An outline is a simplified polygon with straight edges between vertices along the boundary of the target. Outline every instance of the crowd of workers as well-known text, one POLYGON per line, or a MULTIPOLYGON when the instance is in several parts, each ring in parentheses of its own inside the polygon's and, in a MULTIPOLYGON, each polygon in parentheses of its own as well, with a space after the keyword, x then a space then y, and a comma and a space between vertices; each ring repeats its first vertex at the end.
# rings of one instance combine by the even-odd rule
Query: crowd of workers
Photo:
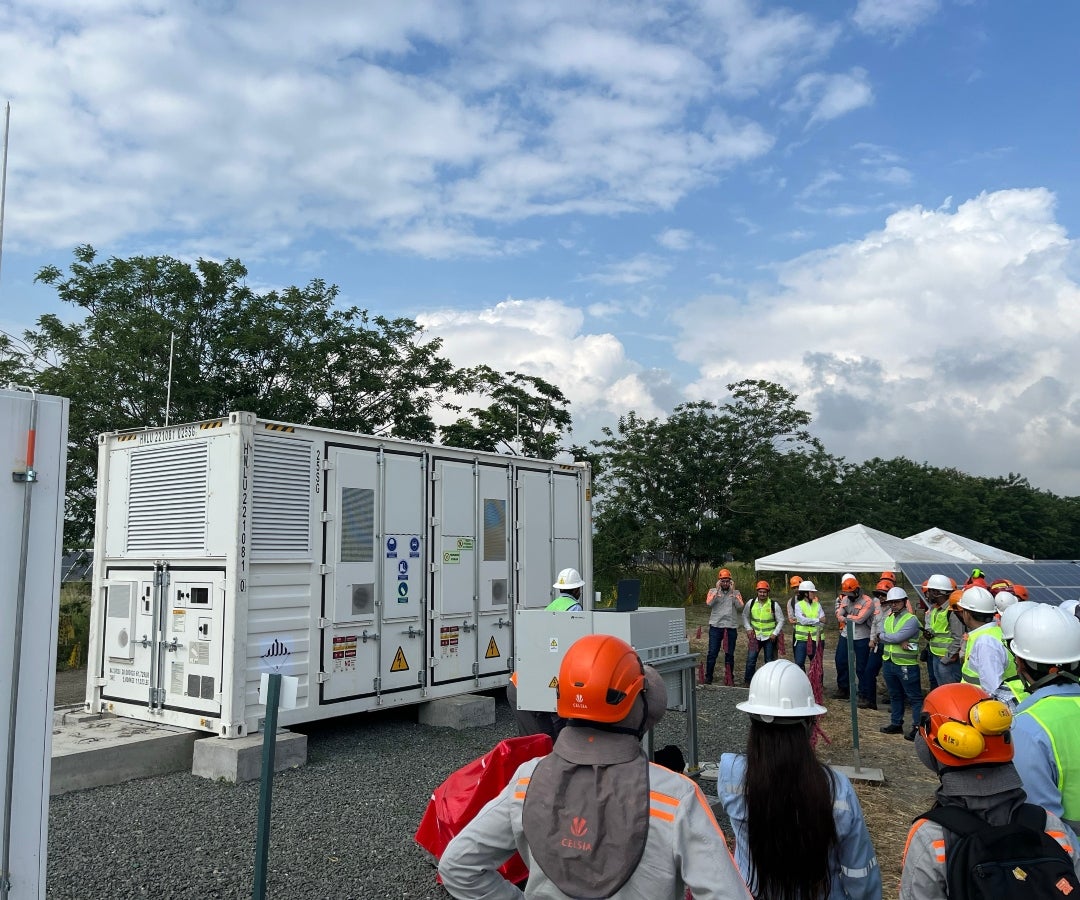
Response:
MULTIPOLYGON (((668 706, 663 680, 628 644, 611 635, 588 635, 570 646, 558 671, 557 714, 561 721, 551 754, 522 764, 508 784, 450 843, 439 862, 443 884, 455 898, 627 898, 631 900, 752 897, 788 900, 881 898, 882 878, 860 804, 847 777, 818 761, 810 738, 815 720, 825 712, 820 683, 826 613, 816 585, 794 577, 786 606, 771 598, 769 582, 759 581, 749 603, 734 586, 730 571, 722 568, 708 597, 710 630, 704 680, 711 683, 722 648, 726 683, 733 682, 734 654, 740 623, 747 636, 746 700, 736 706, 750 718, 746 753, 724 753, 719 762, 718 795, 736 836, 733 853, 696 782, 647 758, 641 740, 668 706), (523 886, 512 885, 496 871, 516 850, 531 873, 523 886), (791 624, 794 662, 784 658, 783 635, 791 624)), ((1063 897, 1080 887, 1080 619, 1073 608, 1028 601, 1022 586, 988 581, 977 569, 962 588, 935 574, 911 597, 886 571, 867 594, 853 574, 842 577, 834 612, 841 633, 835 650, 837 699, 857 697, 860 706, 877 708, 879 670, 889 693, 890 723, 880 731, 913 740, 916 756, 940 779, 933 808, 914 821, 904 849, 901 900, 963 896, 957 867, 978 855, 968 833, 988 842, 995 828, 1006 836, 1012 855, 1000 877, 1025 883, 1026 896, 1039 896, 1044 882, 1063 897), (853 647, 855 680, 849 684, 848 643, 853 647), (1026 839, 1043 842, 1028 860, 1026 839), (930 691, 924 697, 921 674, 924 662, 930 691)), ((572 571, 559 574, 562 585, 582 579, 572 571)), ((976 859, 983 874, 998 863, 976 859)), ((1007 885, 991 895, 1010 897, 1007 885)))

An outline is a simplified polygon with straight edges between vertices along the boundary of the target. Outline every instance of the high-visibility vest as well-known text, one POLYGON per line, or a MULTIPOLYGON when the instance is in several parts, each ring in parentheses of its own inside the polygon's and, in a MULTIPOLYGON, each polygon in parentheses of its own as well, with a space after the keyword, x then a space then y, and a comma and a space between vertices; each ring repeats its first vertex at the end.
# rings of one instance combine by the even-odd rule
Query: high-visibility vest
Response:
POLYGON ((1080 709, 1080 697, 1073 695, 1051 695, 1039 699, 1025 711, 1043 728, 1049 739, 1058 773, 1057 787, 1061 794, 1064 820, 1074 823, 1080 820, 1080 778, 1075 777, 1080 771, 1080 742, 1077 738, 1080 709), (1074 776, 1071 781, 1066 777, 1070 772, 1074 776))
POLYGON ((768 638, 775 628, 777 623, 775 615, 774 604, 770 597, 760 602, 755 598, 751 603, 750 618, 752 627, 756 635, 760 638, 768 638))
MULTIPOLYGON (((796 606, 801 614, 807 618, 820 619, 822 608, 819 600, 812 602, 802 599, 796 602, 796 606)), ((813 639, 820 627, 816 625, 806 625, 796 621, 794 629, 794 637, 796 641, 804 641, 813 639)))
MULTIPOLYGON (((913 649, 909 650, 904 648, 901 644, 883 642, 883 660, 890 660, 896 665, 906 666, 911 665, 917 665, 919 661, 918 632, 907 643, 913 644, 913 649)), ((891 614, 885 618, 885 628, 886 632, 895 632, 901 629, 906 623, 908 619, 916 619, 910 612, 904 612, 899 615, 891 614)))
POLYGON ((929 642, 929 649, 932 654, 939 657, 945 656, 952 641, 952 637, 950 631, 949 608, 946 603, 939 607, 932 607, 927 614, 928 624, 931 631, 931 636, 929 642))
POLYGON ((1026 685, 1021 677, 1018 673, 1015 677, 1009 679, 1003 680, 1003 686, 1007 688, 1011 693, 1017 705, 1025 700, 1030 695, 1026 685))
POLYGON ((545 607, 547 611, 569 611, 576 606, 580 608, 581 604, 578 599, 568 595, 561 594, 545 607))
POLYGON ((971 651, 977 639, 985 635, 991 635, 1001 642, 1005 649, 1007 657, 1007 663, 1002 675, 1002 685, 1017 677, 1017 671, 1014 656, 1007 646, 999 625, 995 622, 990 622, 969 633, 967 642, 964 649, 964 659, 961 671, 961 681, 981 687, 980 675, 970 664, 971 651))

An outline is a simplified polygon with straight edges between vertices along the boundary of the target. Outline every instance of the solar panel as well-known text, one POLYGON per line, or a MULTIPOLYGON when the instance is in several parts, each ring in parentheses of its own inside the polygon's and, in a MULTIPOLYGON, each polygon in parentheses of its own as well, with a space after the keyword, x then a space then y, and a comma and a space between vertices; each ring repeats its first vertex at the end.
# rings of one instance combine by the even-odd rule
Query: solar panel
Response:
POLYGON ((987 584, 1003 578, 1027 588, 1031 600, 1056 605, 1065 600, 1080 599, 1080 564, 1070 560, 1048 560, 1019 563, 957 564, 901 563, 901 570, 914 587, 918 587, 933 574, 941 574, 956 580, 959 587, 963 585, 974 568, 982 568, 987 584))

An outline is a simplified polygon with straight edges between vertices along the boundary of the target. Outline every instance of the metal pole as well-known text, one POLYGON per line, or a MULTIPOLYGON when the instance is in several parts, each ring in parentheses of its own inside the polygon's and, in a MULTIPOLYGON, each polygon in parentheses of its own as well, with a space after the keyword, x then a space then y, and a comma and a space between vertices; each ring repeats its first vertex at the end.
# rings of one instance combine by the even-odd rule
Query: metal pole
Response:
POLYGON ((853 633, 855 624, 848 618, 846 625, 847 656, 849 677, 849 699, 851 718, 855 770, 857 774, 861 770, 858 724, 857 701, 856 664, 853 633))
POLYGON ((164 427, 167 427, 169 423, 169 417, 171 401, 171 390, 173 374, 174 345, 175 337, 175 332, 172 332, 170 336, 169 366, 168 369, 167 392, 164 427))
POLYGON ((10 125, 10 115, 11 105, 9 100, 5 107, 5 123, 2 164, 0 164, 0 267, 2 267, 3 240, 4 226, 4 214, 6 199, 6 187, 8 152, 8 144, 10 125))
POLYGON ((36 437, 37 399, 34 389, 11 385, 16 389, 28 390, 31 395, 30 419, 27 437, 25 468, 23 472, 13 472, 12 479, 16 482, 22 482, 24 486, 23 515, 14 628, 6 760, 2 860, 0 864, 0 900, 7 900, 10 891, 11 837, 17 724, 24 614, 25 605, 32 502, 32 486, 38 480, 34 464, 36 437))
POLYGON ((272 787, 275 761, 276 739, 281 680, 280 673, 270 673, 268 677, 266 708, 263 737, 262 764, 258 813, 257 838, 254 877, 253 900, 265 900, 270 831, 270 817, 272 802, 272 787))

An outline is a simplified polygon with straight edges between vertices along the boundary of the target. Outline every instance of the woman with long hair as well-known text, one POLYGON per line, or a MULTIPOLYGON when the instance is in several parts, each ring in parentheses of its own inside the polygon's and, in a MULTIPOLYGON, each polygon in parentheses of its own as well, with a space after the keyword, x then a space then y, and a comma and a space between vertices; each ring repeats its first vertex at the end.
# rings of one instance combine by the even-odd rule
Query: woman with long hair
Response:
POLYGON ((756 900, 880 900, 882 892, 881 874, 861 809, 849 779, 819 762, 810 740, 815 718, 827 711, 814 700, 812 687, 805 673, 789 660, 777 660, 766 664, 753 676, 747 700, 736 707, 751 716, 746 754, 725 753, 721 756, 718 793, 736 834, 735 861, 756 900))

